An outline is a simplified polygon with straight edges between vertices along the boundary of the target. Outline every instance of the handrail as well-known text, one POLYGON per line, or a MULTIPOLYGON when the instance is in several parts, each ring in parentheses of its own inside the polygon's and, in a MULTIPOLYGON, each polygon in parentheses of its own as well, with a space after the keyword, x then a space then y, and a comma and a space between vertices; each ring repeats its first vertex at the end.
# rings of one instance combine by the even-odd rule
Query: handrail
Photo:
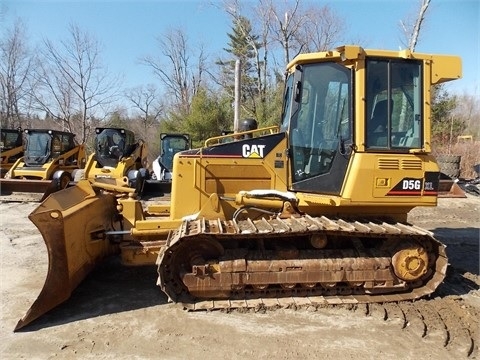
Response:
POLYGON ((205 141, 204 146, 207 147, 221 143, 221 140, 232 138, 231 139, 230 141, 235 141, 239 139, 242 139, 244 135, 254 134, 259 133, 263 133, 267 131, 271 134, 278 133, 280 128, 278 125, 273 125, 275 126, 271 126, 257 129, 240 132, 224 135, 214 137, 210 138, 205 141))

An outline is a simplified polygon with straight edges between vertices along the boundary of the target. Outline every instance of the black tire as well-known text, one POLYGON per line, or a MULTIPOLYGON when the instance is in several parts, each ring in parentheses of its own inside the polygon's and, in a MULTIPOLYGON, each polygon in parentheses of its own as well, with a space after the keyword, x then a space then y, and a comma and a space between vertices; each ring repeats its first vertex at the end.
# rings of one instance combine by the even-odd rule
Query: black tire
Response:
POLYGON ((146 169, 141 168, 137 173, 137 176, 135 182, 135 192, 140 196, 143 194, 144 186, 147 175, 147 173, 146 169))
POLYGON ((73 181, 76 182, 80 181, 84 177, 85 173, 85 170, 83 169, 75 169, 72 173, 73 181))
POLYGON ((453 155, 443 154, 442 155, 438 155, 436 158, 438 163, 453 164, 457 164, 459 165, 461 161, 461 156, 457 155, 453 155))
POLYGON ((447 170, 441 169, 441 173, 445 175, 449 178, 454 179, 458 179, 460 176, 460 171, 458 170, 447 170))
POLYGON ((63 173, 60 178, 59 183, 59 189, 65 189, 69 184, 71 180, 71 177, 69 173, 63 173))
POLYGON ((443 154, 445 155, 441 155, 437 156, 437 161, 440 168, 440 171, 451 178, 459 178, 460 176, 460 168, 461 156, 455 155, 451 155, 443 154))

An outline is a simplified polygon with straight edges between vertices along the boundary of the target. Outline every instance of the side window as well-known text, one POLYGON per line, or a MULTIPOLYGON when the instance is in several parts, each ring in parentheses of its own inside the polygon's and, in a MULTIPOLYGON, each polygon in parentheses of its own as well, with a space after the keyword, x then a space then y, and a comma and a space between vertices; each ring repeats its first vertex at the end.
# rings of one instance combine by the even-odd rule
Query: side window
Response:
POLYGON ((415 61, 369 60, 367 64, 367 102, 366 125, 366 140, 368 148, 392 148, 405 149, 421 147, 423 122, 421 116, 422 111, 421 102, 421 64, 415 61))
POLYGON ((55 134, 53 135, 52 144, 52 156, 55 158, 59 156, 62 152, 62 136, 60 135, 55 134))
POLYGON ((70 136, 64 135, 63 134, 62 141, 62 153, 64 153, 70 150, 70 136))

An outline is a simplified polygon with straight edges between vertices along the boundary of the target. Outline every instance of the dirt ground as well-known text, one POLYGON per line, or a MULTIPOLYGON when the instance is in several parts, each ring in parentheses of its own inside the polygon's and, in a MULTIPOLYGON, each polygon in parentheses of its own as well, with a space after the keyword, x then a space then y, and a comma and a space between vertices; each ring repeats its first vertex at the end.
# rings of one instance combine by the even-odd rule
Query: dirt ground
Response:
POLYGON ((5 359, 91 359, 205 359, 264 359, 474 359, 479 358, 480 280, 479 273, 480 197, 469 196, 465 199, 440 199, 438 208, 416 208, 411 213, 408 220, 416 225, 431 230, 437 238, 446 244, 450 265, 446 279, 433 296, 411 303, 394 303, 382 305, 358 305, 295 309, 283 308, 258 312, 220 311, 186 312, 177 305, 168 303, 156 284, 156 271, 154 267, 130 268, 122 267, 117 259, 111 259, 101 266, 79 286, 70 299, 19 332, 12 332, 15 326, 39 293, 45 279, 48 261, 43 239, 26 216, 36 207, 34 203, 1 203, 0 256, 1 284, 0 358, 5 359))

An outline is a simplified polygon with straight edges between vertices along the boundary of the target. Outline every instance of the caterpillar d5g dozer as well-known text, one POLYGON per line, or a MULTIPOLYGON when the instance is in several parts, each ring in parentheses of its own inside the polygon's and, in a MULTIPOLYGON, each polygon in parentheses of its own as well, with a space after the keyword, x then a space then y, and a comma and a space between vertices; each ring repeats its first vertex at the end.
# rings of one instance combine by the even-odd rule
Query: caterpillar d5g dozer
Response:
POLYGON ((3 178, 7 172, 19 158, 23 156, 23 132, 20 128, 18 129, 6 129, 2 128, 0 133, 1 137, 0 142, 0 152, 1 150, 0 158, 1 178, 3 178))
POLYGON ((1 192, 0 201, 42 201, 50 194, 66 187, 72 179, 72 174, 76 169, 83 168, 86 162, 85 148, 83 144, 75 144, 74 133, 53 130, 37 129, 24 129, 26 135, 24 155, 15 162, 5 176, 0 181, 1 192))
POLYGON ((120 254, 125 265, 157 265, 158 284, 170 300, 191 308, 257 307, 292 303, 363 303, 397 301, 420 298, 433 292, 446 276, 447 260, 444 246, 428 232, 407 223, 407 214, 415 206, 436 206, 440 169, 430 153, 430 85, 460 78, 462 61, 458 57, 395 51, 367 50, 357 46, 345 46, 332 51, 299 55, 288 65, 281 123, 278 127, 259 129, 231 135, 230 141, 220 137, 207 140, 204 147, 177 153, 174 157, 171 206, 158 204, 144 208, 134 195, 109 194, 84 181, 50 196, 29 216, 44 237, 50 260, 49 270, 43 290, 18 325, 19 329, 69 297, 72 291, 93 267, 107 255, 120 254))
POLYGON ((96 188, 104 188, 105 190, 121 188, 124 193, 132 192, 141 193, 147 173, 147 147, 143 140, 136 141, 134 133, 132 131, 121 128, 96 128, 95 147, 95 152, 89 156, 85 168, 77 171, 74 175, 74 181, 86 179, 95 184, 96 188))

